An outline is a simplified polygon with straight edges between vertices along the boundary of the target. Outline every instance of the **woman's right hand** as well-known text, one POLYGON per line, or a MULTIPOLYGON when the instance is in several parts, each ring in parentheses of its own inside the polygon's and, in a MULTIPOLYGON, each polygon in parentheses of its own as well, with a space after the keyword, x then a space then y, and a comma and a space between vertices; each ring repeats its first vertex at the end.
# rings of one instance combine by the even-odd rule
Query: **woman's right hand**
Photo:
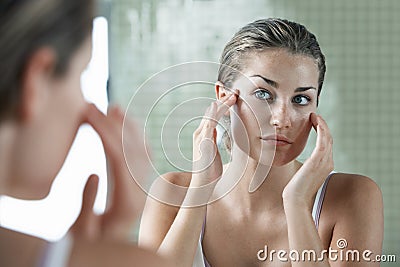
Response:
POLYGON ((213 102, 208 108, 199 126, 195 131, 193 135, 193 165, 191 187, 205 186, 211 183, 215 185, 223 170, 221 158, 217 147, 216 136, 217 136, 216 127, 218 122, 227 111, 231 107, 236 103, 237 97, 236 93, 228 93, 228 94, 213 102))
MULTIPOLYGON (((190 182, 181 204, 178 208, 168 206, 164 204, 160 204, 150 199, 148 208, 152 206, 153 212, 145 212, 144 217, 146 222, 154 222, 154 216, 159 217, 162 223, 157 222, 153 227, 146 226, 141 228, 143 235, 147 232, 159 236, 149 241, 158 248, 158 253, 171 259, 176 266, 192 266, 198 245, 199 238, 206 213, 206 206, 223 171, 222 162, 218 150, 216 142, 216 126, 219 120, 236 102, 237 97, 233 92, 215 101, 209 106, 199 126, 195 131, 193 135, 193 168, 190 182), (147 231, 142 229, 147 227, 147 231), (159 247, 157 243, 161 241, 159 247)), ((177 175, 177 177, 188 177, 181 175, 177 175)))

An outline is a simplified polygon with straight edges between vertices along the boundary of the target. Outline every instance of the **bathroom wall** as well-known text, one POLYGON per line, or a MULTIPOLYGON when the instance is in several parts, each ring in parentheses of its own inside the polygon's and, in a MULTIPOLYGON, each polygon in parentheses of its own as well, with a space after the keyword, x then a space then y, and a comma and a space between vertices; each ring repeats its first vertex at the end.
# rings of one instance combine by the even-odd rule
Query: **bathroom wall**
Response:
MULTIPOLYGON (((326 119, 333 133, 335 167, 337 171, 360 173, 371 177, 380 187, 383 193, 385 208, 385 233, 383 254, 400 253, 400 163, 400 89, 400 31, 400 1, 392 0, 337 0, 333 1, 309 0, 305 1, 291 0, 272 1, 264 0, 245 1, 237 0, 171 0, 167 1, 115 0, 111 2, 110 29, 110 100, 126 107, 131 100, 135 105, 128 108, 146 127, 155 167, 161 173, 181 168, 185 169, 189 165, 175 166, 179 159, 191 158, 191 134, 196 125, 195 121, 184 126, 179 124, 185 119, 172 120, 167 116, 177 105, 190 112, 201 115, 204 110, 204 97, 213 97, 212 84, 207 83, 217 78, 208 73, 198 75, 209 80, 205 83, 191 88, 182 86, 177 90, 169 91, 166 97, 157 102, 160 93, 167 92, 164 87, 179 84, 176 77, 166 77, 151 84, 160 74, 150 77, 158 72, 169 73, 165 68, 186 62, 199 61, 217 62, 224 45, 241 26, 258 18, 273 17, 282 17, 300 22, 315 33, 326 56, 327 66, 326 78, 320 101, 319 111, 326 119), (168 121, 169 133, 160 134, 164 121, 168 121), (197 106, 194 101, 185 105, 185 100, 197 98, 197 106), (180 150, 173 151, 174 144, 179 144, 180 150), (154 108, 149 115, 149 107, 154 104, 154 108), (171 145, 166 139, 172 139, 175 143, 171 145)), ((306 150, 299 158, 305 160, 312 149, 315 136, 312 136, 306 150)), ((210 71, 214 66, 210 62, 210 71)))

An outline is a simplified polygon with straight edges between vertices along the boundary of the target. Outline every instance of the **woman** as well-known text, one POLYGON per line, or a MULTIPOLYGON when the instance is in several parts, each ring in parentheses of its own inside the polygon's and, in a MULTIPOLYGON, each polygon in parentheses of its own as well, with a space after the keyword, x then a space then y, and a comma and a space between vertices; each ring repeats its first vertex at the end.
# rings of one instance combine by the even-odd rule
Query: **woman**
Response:
POLYGON ((332 139, 326 122, 316 112, 325 72, 325 60, 315 36, 300 24, 280 19, 265 19, 250 23, 237 32, 226 46, 221 57, 218 79, 215 88, 217 99, 208 109, 204 118, 193 136, 193 173, 167 173, 161 178, 190 189, 202 187, 202 190, 188 190, 180 205, 187 207, 187 203, 193 204, 191 208, 173 207, 148 197, 141 223, 139 244, 170 257, 177 266, 332 266, 379 266, 379 263, 363 259, 361 253, 369 249, 371 259, 381 252, 383 233, 383 208, 381 192, 372 179, 359 175, 333 172, 332 139), (226 113, 230 116, 232 141, 227 143, 231 154, 231 161, 223 167, 215 141, 216 122, 226 113), (238 181, 237 185, 225 196, 207 205, 197 205, 217 198, 215 188, 218 181, 231 180, 238 181), (311 128, 317 132, 316 146, 309 158, 303 163, 295 160, 304 149, 311 128), (339 256, 348 249, 359 250, 360 262, 339 256), (334 249, 338 250, 337 259, 329 254, 334 249), (310 254, 310 258, 301 256, 310 254))
MULTIPOLYGON (((71 266, 154 266, 169 265, 153 254, 128 243, 129 231, 141 211, 145 198, 141 191, 133 181, 125 162, 122 146, 121 134, 124 117, 120 109, 116 107, 110 109, 107 115, 102 114, 96 107, 85 102, 80 89, 80 76, 89 61, 91 53, 91 37, 94 3, 90 0, 85 1, 71 0, 11 0, 0 3, 0 68, 2 75, 0 82, 0 194, 25 199, 39 199, 46 196, 57 173, 60 169, 70 148, 79 126, 83 123, 89 123, 99 134, 103 142, 110 169, 110 177, 114 185, 113 193, 106 214, 99 216, 92 213, 99 178, 93 175, 89 178, 84 191, 82 211, 67 237, 55 244, 50 244, 41 239, 12 231, 4 228, 0 228, 0 266, 49 266, 54 267, 71 266)), ((145 151, 136 127, 131 121, 125 120, 127 135, 133 138, 135 147, 126 147, 127 160, 145 166, 145 151)), ((147 173, 145 168, 134 170, 135 178, 139 179, 147 173)))

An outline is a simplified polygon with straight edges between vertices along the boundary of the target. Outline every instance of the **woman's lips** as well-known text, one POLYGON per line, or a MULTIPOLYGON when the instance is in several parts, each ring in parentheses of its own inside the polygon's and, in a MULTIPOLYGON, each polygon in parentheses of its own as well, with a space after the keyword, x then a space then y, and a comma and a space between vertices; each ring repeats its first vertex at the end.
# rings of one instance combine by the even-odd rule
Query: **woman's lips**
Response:
POLYGON ((277 146, 282 146, 289 145, 293 143, 291 140, 286 137, 282 135, 270 135, 266 136, 263 136, 259 139, 261 139, 269 144, 277 146))

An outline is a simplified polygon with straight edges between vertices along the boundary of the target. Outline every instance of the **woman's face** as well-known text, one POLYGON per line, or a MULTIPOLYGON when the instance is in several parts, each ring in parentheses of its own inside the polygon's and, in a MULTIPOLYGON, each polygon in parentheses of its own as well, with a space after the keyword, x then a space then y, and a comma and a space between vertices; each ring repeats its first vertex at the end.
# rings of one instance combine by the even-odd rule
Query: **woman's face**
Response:
POLYGON ((17 140, 18 141, 13 150, 13 157, 10 177, 12 177, 10 189, 10 195, 27 199, 34 199, 41 198, 47 195, 54 179, 61 167, 71 146, 79 127, 85 121, 85 112, 87 105, 83 97, 80 84, 80 80, 81 74, 87 65, 91 55, 91 38, 87 38, 84 42, 75 52, 70 59, 65 73, 60 76, 49 75, 47 78, 41 78, 42 82, 38 88, 40 92, 37 97, 41 99, 35 102, 35 112, 29 120, 20 123, 17 140))
POLYGON ((273 49, 265 51, 249 54, 243 69, 243 75, 234 82, 232 87, 239 90, 239 98, 230 114, 233 139, 237 146, 255 160, 263 164, 271 164, 275 166, 282 166, 294 160, 302 151, 306 144, 311 127, 310 114, 316 111, 318 80, 319 72, 316 64, 311 57, 297 54, 292 54, 283 49, 273 49))

